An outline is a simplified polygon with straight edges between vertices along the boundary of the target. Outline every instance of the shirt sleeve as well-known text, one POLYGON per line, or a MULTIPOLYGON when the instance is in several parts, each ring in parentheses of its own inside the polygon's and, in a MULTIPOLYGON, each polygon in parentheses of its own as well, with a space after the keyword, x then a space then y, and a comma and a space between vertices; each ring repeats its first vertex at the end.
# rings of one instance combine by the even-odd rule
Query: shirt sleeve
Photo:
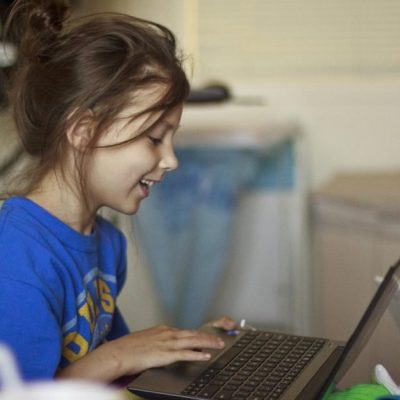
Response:
POLYGON ((47 299, 39 289, 26 283, 0 276, 0 342, 9 347, 15 357, 22 376, 25 380, 42 379, 48 379, 54 377, 60 361, 62 341, 60 327, 47 299))

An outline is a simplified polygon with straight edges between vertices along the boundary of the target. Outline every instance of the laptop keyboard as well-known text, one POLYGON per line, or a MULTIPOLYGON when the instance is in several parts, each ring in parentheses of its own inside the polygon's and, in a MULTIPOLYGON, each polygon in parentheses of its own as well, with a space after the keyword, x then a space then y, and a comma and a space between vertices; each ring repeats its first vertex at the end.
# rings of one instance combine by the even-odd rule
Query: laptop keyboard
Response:
POLYGON ((288 335, 248 331, 237 342, 212 364, 193 382, 184 390, 181 394, 198 398, 224 400, 226 399, 243 400, 279 399, 295 379, 320 350, 327 340, 288 335))

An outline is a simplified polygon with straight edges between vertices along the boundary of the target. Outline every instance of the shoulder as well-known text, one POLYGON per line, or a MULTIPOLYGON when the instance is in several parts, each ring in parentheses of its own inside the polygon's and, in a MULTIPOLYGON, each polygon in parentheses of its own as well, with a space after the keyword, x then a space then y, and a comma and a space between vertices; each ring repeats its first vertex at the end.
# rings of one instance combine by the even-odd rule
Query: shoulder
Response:
POLYGON ((15 248, 21 250, 12 255, 18 257, 23 256, 28 248, 30 248, 32 253, 33 251, 43 255, 43 251, 42 247, 45 247, 45 242, 46 232, 38 220, 33 217, 26 205, 22 206, 21 201, 17 198, 13 198, 4 202, 0 210, 0 250, 1 250, 11 255, 12 254, 9 250, 15 248))
POLYGON ((42 229, 41 225, 34 220, 24 208, 20 207, 12 201, 3 203, 3 205, 0 211, 0 279, 2 283, 11 282, 18 282, 27 286, 36 288, 50 298, 54 295, 54 285, 59 293, 62 291, 62 283, 60 278, 56 273, 54 253, 46 237, 48 238, 48 233, 42 229))
MULTIPOLYGON (((34 259, 34 254, 41 255, 45 254, 42 248, 40 231, 39 227, 26 211, 22 208, 18 207, 18 205, 11 201, 7 201, 3 205, 0 211, 0 259, 2 264, 6 261, 12 262, 17 267, 19 264, 19 260, 26 259, 25 261, 34 259)), ((4 272, 3 267, 0 272, 4 272)))
POLYGON ((17 243, 22 246, 27 241, 33 241, 40 243, 45 236, 47 232, 40 220, 33 212, 37 206, 28 200, 17 197, 15 198, 10 198, 4 202, 0 210, 0 236, 2 240, 20 237, 25 240, 17 243))

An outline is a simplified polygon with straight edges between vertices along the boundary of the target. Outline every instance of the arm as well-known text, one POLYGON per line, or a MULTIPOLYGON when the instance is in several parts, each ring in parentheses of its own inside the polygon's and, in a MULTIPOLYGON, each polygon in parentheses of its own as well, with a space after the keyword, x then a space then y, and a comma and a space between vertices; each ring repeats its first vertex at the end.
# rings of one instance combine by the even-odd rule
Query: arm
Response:
POLYGON ((111 382, 123 376, 137 374, 149 368, 164 366, 177 361, 207 361, 210 357, 209 353, 196 351, 194 349, 211 348, 223 348, 224 344, 218 337, 198 331, 180 330, 164 326, 159 326, 130 334, 118 339, 105 343, 85 356, 58 372, 56 376, 60 378, 76 378, 93 380, 105 382, 111 382))
POLYGON ((93 380, 104 382, 111 382, 123 376, 136 374, 148 368, 166 365, 176 361, 193 360, 208 360, 207 354, 192 350, 203 348, 219 348, 223 347, 217 337, 196 331, 179 330, 167 327, 157 327, 126 335, 122 337, 105 343, 63 369, 58 369, 62 349, 61 336, 61 330, 58 319, 46 298, 40 290, 33 286, 8 278, 0 277, 0 313, 1 317, 0 332, 0 340, 10 347, 16 357, 24 379, 28 380, 41 378, 48 379, 54 377, 93 380))
MULTIPOLYGON (((149 368, 167 365, 177 361, 207 361, 209 357, 208 353, 196 351, 194 349, 213 348, 221 348, 225 345, 215 336, 198 331, 183 330, 162 326, 139 331, 105 343, 63 369, 57 371, 61 352, 61 338, 59 324, 55 315, 42 293, 36 288, 27 284, 5 278, 0 278, 0 312, 2 316, 2 322, 0 326, 0 340, 6 343, 15 354, 25 379, 50 378, 54 376, 61 378, 72 378, 111 382, 120 377, 139 373, 149 368)), ((224 327, 226 323, 213 323, 214 326, 224 327)))

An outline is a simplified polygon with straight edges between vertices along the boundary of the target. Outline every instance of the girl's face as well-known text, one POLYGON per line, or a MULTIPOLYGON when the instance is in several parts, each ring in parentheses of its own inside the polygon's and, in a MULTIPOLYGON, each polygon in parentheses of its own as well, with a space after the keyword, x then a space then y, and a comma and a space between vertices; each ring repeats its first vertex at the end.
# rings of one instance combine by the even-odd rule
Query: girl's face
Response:
MULTIPOLYGON (((100 148, 96 149, 90 157, 88 166, 87 193, 89 201, 94 210, 106 206, 126 214, 132 214, 137 211, 142 200, 150 194, 151 187, 161 181, 167 172, 176 169, 178 165, 173 146, 173 137, 178 128, 182 112, 182 106, 178 106, 162 118, 157 125, 145 134, 140 136, 134 141, 119 146, 100 148)), ((146 127, 156 121, 160 114, 146 115, 136 119, 132 123, 127 123, 129 117, 140 110, 136 107, 127 107, 120 117, 102 137, 98 143, 101 147, 121 142, 135 136, 146 127)), ((145 109, 150 104, 145 104, 145 109)))

